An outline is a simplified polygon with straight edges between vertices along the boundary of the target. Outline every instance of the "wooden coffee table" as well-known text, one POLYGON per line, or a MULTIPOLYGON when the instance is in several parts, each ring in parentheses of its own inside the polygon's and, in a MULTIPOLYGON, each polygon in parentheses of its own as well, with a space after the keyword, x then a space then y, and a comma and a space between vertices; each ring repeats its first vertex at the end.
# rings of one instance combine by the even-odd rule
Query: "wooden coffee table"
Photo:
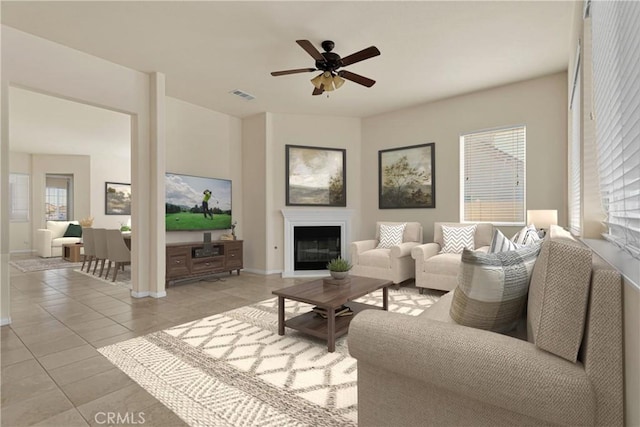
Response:
POLYGON ((83 247, 83 243, 77 243, 73 244, 62 244, 63 254, 63 259, 70 262, 77 262, 81 261, 81 250, 83 247))
POLYGON ((350 321, 357 313, 365 309, 375 308, 388 310, 388 287, 393 283, 388 280, 368 278, 356 276, 350 276, 351 282, 345 285, 332 285, 324 284, 322 279, 315 280, 278 290, 273 291, 273 294, 278 296, 278 335, 285 335, 285 326, 319 338, 327 340, 329 352, 335 352, 335 339, 347 333, 350 321), (312 311, 308 312, 285 321, 285 298, 314 305, 327 311, 327 319, 322 318, 312 311), (355 302, 353 300, 382 288, 383 292, 383 306, 379 307, 355 302), (343 305, 347 305, 353 311, 353 315, 336 317, 334 311, 343 305))

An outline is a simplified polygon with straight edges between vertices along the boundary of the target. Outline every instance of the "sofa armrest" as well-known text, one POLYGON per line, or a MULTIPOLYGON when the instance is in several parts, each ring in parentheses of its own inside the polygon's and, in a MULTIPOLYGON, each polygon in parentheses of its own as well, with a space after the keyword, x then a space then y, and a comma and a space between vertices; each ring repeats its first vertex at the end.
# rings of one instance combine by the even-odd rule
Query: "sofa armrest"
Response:
POLYGON ((375 249, 377 241, 375 240, 364 240, 362 241, 358 241, 352 242, 350 246, 351 248, 351 252, 354 253, 360 253, 364 252, 368 250, 375 249))
POLYGON ((37 255, 43 257, 51 257, 51 252, 52 238, 53 234, 51 230, 45 229, 37 229, 34 238, 34 244, 37 255))
POLYGON ((412 248, 413 248, 421 244, 418 242, 405 242, 398 245, 391 247, 390 253, 391 257, 398 258, 411 255, 412 248))
POLYGON ((349 328, 348 345, 351 355, 376 371, 386 371, 423 382, 425 387, 441 387, 459 395, 553 423, 582 425, 591 424, 595 421, 594 406, 595 395, 582 364, 574 364, 537 348, 531 343, 495 333, 429 319, 425 316, 414 317, 401 314, 366 309, 354 318, 349 328))
POLYGON ((414 247, 411 251, 412 258, 416 260, 425 260, 432 257, 436 255, 440 252, 441 248, 438 243, 427 243, 414 247))

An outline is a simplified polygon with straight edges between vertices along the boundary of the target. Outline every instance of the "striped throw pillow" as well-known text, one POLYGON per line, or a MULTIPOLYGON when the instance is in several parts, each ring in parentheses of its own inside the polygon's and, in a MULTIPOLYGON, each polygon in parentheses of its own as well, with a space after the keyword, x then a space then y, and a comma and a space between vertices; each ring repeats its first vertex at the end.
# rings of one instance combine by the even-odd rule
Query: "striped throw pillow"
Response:
POLYGON ((493 253, 486 253, 463 250, 461 266, 458 278, 458 285, 455 290, 450 310, 450 314, 453 320, 460 324, 471 327, 503 333, 515 328, 526 304, 529 285, 532 273, 540 248, 541 244, 528 245, 513 251, 493 253))
POLYGON ((380 240, 377 247, 378 249, 383 248, 390 248, 397 245, 401 244, 403 241, 403 233, 407 223, 402 223, 404 224, 392 225, 380 224, 380 240))
POLYGON ((477 225, 474 225, 462 227, 454 227, 442 225, 443 247, 440 253, 454 253, 458 254, 463 252, 463 249, 475 250, 474 238, 477 225))
POLYGON ((510 239, 517 245, 523 246, 526 245, 530 245, 540 241, 541 239, 539 236, 538 231, 533 224, 524 227, 510 239))
POLYGON ((488 253, 493 253, 516 250, 521 246, 516 244, 507 238, 499 229, 494 230, 494 232, 488 253))

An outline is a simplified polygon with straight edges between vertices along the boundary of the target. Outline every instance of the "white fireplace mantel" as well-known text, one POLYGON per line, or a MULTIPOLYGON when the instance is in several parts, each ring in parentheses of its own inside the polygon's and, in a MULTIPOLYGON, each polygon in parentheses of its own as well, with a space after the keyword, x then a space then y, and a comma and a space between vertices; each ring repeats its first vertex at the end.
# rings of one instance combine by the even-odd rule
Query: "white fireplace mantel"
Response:
POLYGON ((284 270, 282 274, 282 278, 307 277, 311 277, 324 275, 328 274, 326 270, 314 271, 308 271, 294 270, 294 228, 304 226, 339 226, 341 231, 340 241, 342 258, 349 259, 348 244, 351 240, 351 218, 354 211, 350 209, 319 208, 317 209, 282 209, 281 211, 284 218, 284 270))

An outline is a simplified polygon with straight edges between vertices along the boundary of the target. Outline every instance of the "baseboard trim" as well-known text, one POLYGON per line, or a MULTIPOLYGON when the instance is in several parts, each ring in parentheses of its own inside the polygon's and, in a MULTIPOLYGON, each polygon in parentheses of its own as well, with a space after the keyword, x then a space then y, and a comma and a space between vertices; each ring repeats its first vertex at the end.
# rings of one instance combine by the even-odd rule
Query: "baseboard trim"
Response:
POLYGON ((163 291, 159 292, 150 292, 150 296, 154 298, 159 298, 166 297, 167 295, 166 291, 163 291))
POLYGON ((7 317, 5 318, 0 318, 0 326, 4 326, 8 325, 12 323, 11 317, 7 317))
POLYGON ((263 275, 281 274, 283 270, 263 270, 248 268, 243 268, 242 271, 245 272, 263 275))
POLYGON ((150 292, 148 291, 137 292, 132 290, 131 292, 131 296, 135 298, 142 298, 150 296, 150 292))

